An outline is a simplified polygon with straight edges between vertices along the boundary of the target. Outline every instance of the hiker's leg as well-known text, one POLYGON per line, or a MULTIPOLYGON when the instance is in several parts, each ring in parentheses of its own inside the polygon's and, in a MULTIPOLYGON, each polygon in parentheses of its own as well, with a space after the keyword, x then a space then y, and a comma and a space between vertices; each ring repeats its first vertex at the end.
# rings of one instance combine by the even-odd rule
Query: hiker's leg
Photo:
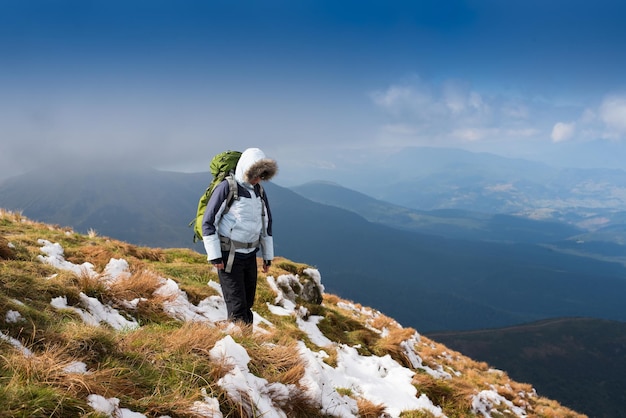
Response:
POLYGON ((257 266, 256 257, 253 253, 252 256, 247 258, 245 261, 244 272, 244 280, 246 303, 246 322, 252 325, 253 319, 253 315, 251 309, 253 306, 255 299, 256 290, 257 284, 257 266))
POLYGON ((230 273, 227 273, 223 270, 219 270, 218 273, 229 320, 239 320, 247 322, 248 314, 246 292, 244 282, 244 264, 239 260, 235 259, 230 273))

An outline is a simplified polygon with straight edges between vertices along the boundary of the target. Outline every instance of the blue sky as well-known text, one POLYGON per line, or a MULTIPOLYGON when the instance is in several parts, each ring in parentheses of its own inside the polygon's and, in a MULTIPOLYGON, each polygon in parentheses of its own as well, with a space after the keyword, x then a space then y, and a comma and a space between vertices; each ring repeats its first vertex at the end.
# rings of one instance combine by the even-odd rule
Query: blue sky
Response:
POLYGON ((205 171, 211 155, 222 150, 258 146, 280 162, 282 176, 300 178, 320 167, 331 170, 339 163, 366 155, 395 152, 406 146, 453 147, 545 161, 552 164, 626 169, 626 2, 610 0, 486 1, 226 1, 147 0, 135 1, 0 0, 0 179, 43 165, 98 159, 189 171, 205 171))

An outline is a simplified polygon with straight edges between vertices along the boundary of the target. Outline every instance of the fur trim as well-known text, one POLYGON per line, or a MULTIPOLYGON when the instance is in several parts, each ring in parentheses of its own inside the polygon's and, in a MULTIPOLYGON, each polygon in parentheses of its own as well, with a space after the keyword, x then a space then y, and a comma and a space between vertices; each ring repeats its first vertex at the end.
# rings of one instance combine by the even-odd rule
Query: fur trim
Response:
POLYGON ((278 171, 278 167, 276 161, 271 159, 265 158, 260 160, 259 160, 252 164, 245 174, 245 180, 248 182, 253 179, 260 176, 262 180, 269 180, 275 176, 278 171))

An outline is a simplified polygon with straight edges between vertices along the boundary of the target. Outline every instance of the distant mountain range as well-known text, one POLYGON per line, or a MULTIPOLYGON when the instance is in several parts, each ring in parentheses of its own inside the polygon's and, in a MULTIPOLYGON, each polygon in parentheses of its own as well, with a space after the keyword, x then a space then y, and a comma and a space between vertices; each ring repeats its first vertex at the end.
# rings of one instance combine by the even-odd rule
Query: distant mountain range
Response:
POLYGON ((360 215, 371 222, 378 223, 401 229, 437 235, 449 238, 485 241, 536 243, 558 242, 585 233, 582 229, 562 222, 535 220, 508 214, 491 214, 458 209, 442 209, 429 211, 412 209, 377 199, 333 183, 325 182, 310 182, 303 185, 290 188, 299 194, 313 201, 351 211, 360 215))
MULTIPOLYGON (((421 227, 401 228, 367 220, 353 211, 314 202, 288 189, 270 183, 266 186, 275 217, 276 254, 314 265, 323 273, 329 291, 374 307, 423 332, 442 330, 461 330, 507 326, 547 318, 565 316, 585 316, 626 321, 622 297, 626 292, 626 270, 623 265, 557 251, 539 242, 552 244, 565 241, 570 233, 579 234, 579 230, 574 227, 504 216, 436 212, 424 214, 421 227), (382 282, 388 291, 381 294, 379 290, 382 282)), ((205 173, 187 174, 145 170, 92 168, 44 170, 4 181, 0 186, 0 207, 22 211, 30 218, 74 228, 81 233, 93 229, 102 234, 140 245, 168 247, 189 247, 203 253, 202 244, 192 244, 192 231, 187 225, 195 213, 198 198, 210 180, 205 173)))
POLYGON ((339 181, 342 186, 355 190, 377 199, 407 208, 425 211, 452 209, 489 214, 518 214, 528 218, 558 221, 579 227, 588 232, 583 239, 590 241, 609 241, 624 245, 626 241, 626 171, 613 169, 587 169, 559 168, 521 159, 506 158, 486 153, 476 153, 455 149, 418 147, 403 149, 396 153, 388 155, 377 155, 375 159, 366 159, 330 170, 316 172, 320 180, 339 181))
POLYGON ((604 226, 594 231, 587 230, 574 224, 553 220, 532 219, 518 214, 495 214, 456 209, 442 209, 429 211, 413 209, 383 201, 329 182, 308 182, 310 183, 290 188, 301 195, 316 202, 341 208, 357 213, 369 221, 382 224, 396 228, 441 236, 448 238, 478 241, 539 244, 562 252, 626 264, 626 248, 624 241, 626 237, 626 220, 621 218, 621 213, 614 213, 610 225, 604 226))

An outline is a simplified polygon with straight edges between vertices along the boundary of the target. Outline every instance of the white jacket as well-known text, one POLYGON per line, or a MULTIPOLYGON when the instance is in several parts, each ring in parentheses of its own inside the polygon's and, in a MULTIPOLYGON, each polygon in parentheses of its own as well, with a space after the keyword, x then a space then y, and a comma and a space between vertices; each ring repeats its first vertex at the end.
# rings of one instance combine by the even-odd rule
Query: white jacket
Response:
POLYGON ((253 186, 248 182, 247 174, 252 171, 256 174, 266 173, 263 168, 268 161, 274 164, 273 169, 268 177, 274 176, 276 168, 274 161, 266 159, 264 152, 257 148, 252 148, 244 151, 236 167, 235 178, 237 183, 239 198, 233 201, 227 213, 223 215, 229 190, 228 181, 224 181, 216 187, 207 205, 203 221, 203 239, 208 261, 222 258, 222 253, 219 236, 223 236, 242 243, 253 243, 260 239, 259 247, 245 248, 240 248, 235 251, 242 253, 250 253, 256 251, 260 247, 262 258, 267 261, 274 259, 274 250, 272 232, 272 219, 266 195, 261 196, 261 185, 253 186))

